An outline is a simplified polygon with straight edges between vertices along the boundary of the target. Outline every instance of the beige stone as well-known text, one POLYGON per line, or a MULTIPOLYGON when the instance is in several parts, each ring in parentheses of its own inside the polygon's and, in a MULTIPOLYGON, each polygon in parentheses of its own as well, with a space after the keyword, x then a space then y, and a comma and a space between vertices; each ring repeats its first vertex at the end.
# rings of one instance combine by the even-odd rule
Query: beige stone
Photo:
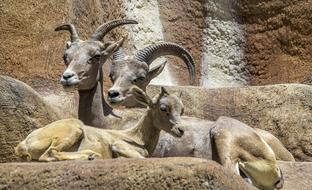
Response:
POLYGON ((16 161, 18 159, 14 154, 14 147, 28 135, 32 130, 43 126, 59 118, 58 114, 56 113, 54 109, 43 100, 41 96, 30 87, 24 83, 16 80, 9 77, 0 76, 0 151, 0 162, 16 161))
POLYGON ((230 174, 224 170, 221 166, 214 162, 195 158, 167 158, 165 159, 119 159, 99 161, 71 161, 51 163, 11 163, 1 164, 0 177, 0 188, 17 189, 23 188, 36 189, 128 189, 186 189, 233 190, 243 190, 256 189, 245 182, 238 176, 230 174))
POLYGON ((279 162, 280 168, 282 169, 284 176, 285 184, 284 182, 283 190, 310 190, 312 186, 312 163, 310 162, 279 162))

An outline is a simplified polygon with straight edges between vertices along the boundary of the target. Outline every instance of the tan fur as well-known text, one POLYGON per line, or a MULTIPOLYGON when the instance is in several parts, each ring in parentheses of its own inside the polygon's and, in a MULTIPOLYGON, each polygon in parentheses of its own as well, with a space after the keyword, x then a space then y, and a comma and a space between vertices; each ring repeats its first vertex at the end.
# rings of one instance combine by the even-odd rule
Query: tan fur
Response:
POLYGON ((183 109, 183 105, 180 99, 173 95, 171 95, 162 88, 161 93, 152 100, 144 92, 137 88, 133 89, 139 101, 148 105, 149 107, 146 113, 134 127, 124 130, 110 130, 100 129, 84 125, 82 122, 76 119, 67 119, 54 122, 42 128, 36 130, 27 136, 25 140, 20 143, 15 149, 18 156, 32 160, 45 161, 68 160, 80 160, 107 159, 120 157, 135 158, 143 158, 149 156, 154 150, 158 141, 160 131, 163 130, 175 136, 180 137, 183 135, 183 130, 175 126, 180 120, 180 116, 183 109), (165 106, 166 110, 163 109, 165 106))
MULTIPOLYGON (((220 117, 215 123, 211 130, 211 134, 212 148, 215 152, 215 160, 217 161, 234 173, 238 172, 235 167, 238 162, 239 168, 252 182, 255 186, 263 190, 275 189, 282 185, 283 183, 282 175, 276 161, 276 155, 272 149, 256 130, 234 119, 225 117, 220 117)), ((281 145, 274 145, 276 147, 281 145)))

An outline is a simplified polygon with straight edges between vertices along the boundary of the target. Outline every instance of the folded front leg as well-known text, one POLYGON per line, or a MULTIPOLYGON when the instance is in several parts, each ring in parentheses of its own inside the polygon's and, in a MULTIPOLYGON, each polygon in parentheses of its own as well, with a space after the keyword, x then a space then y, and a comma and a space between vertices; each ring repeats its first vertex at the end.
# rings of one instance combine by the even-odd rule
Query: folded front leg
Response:
POLYGON ((111 149, 114 156, 114 158, 120 157, 131 158, 144 158, 148 156, 148 154, 147 150, 137 147, 134 146, 127 143, 123 141, 116 141, 111 145, 111 149))
POLYGON ((51 156, 55 158, 60 161, 63 160, 90 160, 99 159, 103 159, 101 155, 101 154, 98 153, 91 150, 84 150, 76 152, 59 152, 55 150, 52 149, 51 152, 51 156))

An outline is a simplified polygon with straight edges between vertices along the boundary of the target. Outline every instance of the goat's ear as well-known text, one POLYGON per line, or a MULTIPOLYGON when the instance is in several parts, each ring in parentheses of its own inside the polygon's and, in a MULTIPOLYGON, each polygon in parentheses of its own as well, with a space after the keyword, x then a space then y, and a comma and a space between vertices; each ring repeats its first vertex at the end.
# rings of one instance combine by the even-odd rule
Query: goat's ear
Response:
POLYGON ((161 87, 160 95, 159 93, 156 97, 155 95, 154 102, 155 103, 156 103, 160 101, 162 97, 167 96, 169 95, 168 91, 163 87, 161 87))
POLYGON ((131 88, 131 91, 134 96, 136 100, 136 101, 145 106, 153 107, 152 106, 153 104, 151 98, 141 89, 135 86, 131 88))
POLYGON ((115 42, 110 42, 104 45, 105 49, 101 52, 102 56, 109 56, 111 55, 121 47, 125 39, 125 37, 121 38, 119 41, 115 42))
POLYGON ((163 87, 161 87, 161 91, 160 96, 169 95, 168 91, 163 87))
POLYGON ((168 61, 165 61, 160 64, 152 68, 148 71, 149 79, 151 80, 159 75, 163 70, 164 69, 167 62, 168 61))

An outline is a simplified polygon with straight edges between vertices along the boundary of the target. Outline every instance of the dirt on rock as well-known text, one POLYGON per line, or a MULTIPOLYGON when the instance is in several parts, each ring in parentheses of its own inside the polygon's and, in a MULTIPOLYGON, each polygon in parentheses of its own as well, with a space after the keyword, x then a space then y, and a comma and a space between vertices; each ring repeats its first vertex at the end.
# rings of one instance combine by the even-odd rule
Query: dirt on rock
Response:
POLYGON ((251 77, 250 80, 250 85, 259 85, 285 83, 301 82, 311 75, 312 69, 311 58, 312 60, 312 1, 306 0, 267 1, 247 0, 243 0, 241 4, 245 5, 240 9, 242 19, 246 24, 246 37, 247 41, 246 56, 251 77))
POLYGON ((69 161, 50 163, 15 163, 1 164, 0 177, 0 188, 15 189, 25 188, 26 189, 113 189, 188 189, 231 190, 246 190, 255 189, 238 176, 228 173, 219 165, 215 162, 194 158, 168 158, 164 159, 119 159, 99 161, 69 161))
MULTIPOLYGON (((121 1, 103 1, 99 0, 91 1, 68 1, 64 0, 48 1, 37 0, 21 1, 8 0, 0 2, 0 41, 2 42, 0 46, 0 74, 13 77, 33 86, 43 84, 52 87, 57 84, 65 67, 62 58, 65 47, 65 43, 69 40, 69 36, 68 32, 55 32, 54 29, 58 26, 65 23, 71 23, 75 25, 78 31, 80 38, 84 40, 88 38, 97 27, 110 20, 123 18, 124 16, 121 10, 121 1)), ((125 29, 122 27, 111 32, 104 40, 118 39, 125 29)))
POLYGON ((285 182, 282 189, 285 190, 310 190, 312 186, 312 163, 310 162, 279 162, 279 165, 284 175, 284 178, 285 182))

